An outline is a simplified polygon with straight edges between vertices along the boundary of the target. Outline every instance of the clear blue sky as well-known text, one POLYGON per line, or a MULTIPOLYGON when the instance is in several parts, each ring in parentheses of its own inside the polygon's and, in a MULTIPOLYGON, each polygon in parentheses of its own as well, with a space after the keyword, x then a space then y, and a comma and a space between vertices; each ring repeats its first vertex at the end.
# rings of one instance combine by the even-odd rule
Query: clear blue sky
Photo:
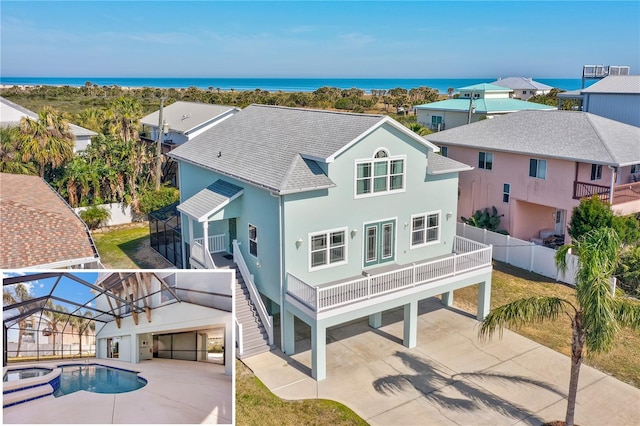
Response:
POLYGON ((0 73, 4 76, 122 77, 322 77, 401 78, 494 78, 500 76, 532 76, 538 78, 579 78, 584 64, 629 65, 633 74, 640 73, 640 1, 540 1, 534 2, 512 1, 456 1, 302 2, 104 1, 81 2, 75 1, 39 2, 1 0, 0 5, 1 58, 0 73))

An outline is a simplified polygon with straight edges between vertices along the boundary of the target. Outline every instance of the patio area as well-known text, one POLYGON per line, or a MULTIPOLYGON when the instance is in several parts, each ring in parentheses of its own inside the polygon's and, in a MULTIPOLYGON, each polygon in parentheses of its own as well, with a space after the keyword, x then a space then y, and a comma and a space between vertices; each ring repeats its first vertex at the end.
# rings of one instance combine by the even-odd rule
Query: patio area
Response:
MULTIPOLYGON (((540 425, 546 422, 564 419, 569 378, 570 358, 505 329, 502 340, 495 338, 488 343, 477 340, 478 321, 471 315, 443 306, 437 297, 420 301, 419 308, 417 346, 410 350, 402 345, 402 309, 387 311, 382 315, 382 327, 376 330, 369 327, 366 318, 327 329, 327 379, 318 382, 309 377, 311 362, 309 329, 300 322, 296 324, 296 346, 300 351, 290 358, 275 350, 242 360, 270 390, 283 399, 321 398, 334 400, 345 404, 372 425, 416 425, 540 425)), ((640 390, 624 383, 584 364, 581 370, 575 423, 583 426, 611 424, 623 426, 640 424, 640 390)))
POLYGON ((208 362, 200 362, 158 359, 158 358, 136 364, 104 359, 88 361, 124 369, 139 371, 139 375, 148 381, 147 385, 135 391, 117 394, 100 394, 84 391, 80 391, 57 398, 50 396, 3 409, 3 424, 231 424, 233 420, 232 412, 232 377, 225 375, 224 365, 208 362))

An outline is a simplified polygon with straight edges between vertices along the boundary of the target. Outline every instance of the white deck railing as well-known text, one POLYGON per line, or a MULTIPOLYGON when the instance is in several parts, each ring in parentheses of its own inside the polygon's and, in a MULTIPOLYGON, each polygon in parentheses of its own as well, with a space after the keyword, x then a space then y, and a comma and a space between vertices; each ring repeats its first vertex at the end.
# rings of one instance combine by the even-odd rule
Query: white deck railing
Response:
MULTIPOLYGON (((208 236, 208 245, 210 253, 217 253, 226 251, 225 236, 223 233, 218 235, 208 236)), ((204 238, 194 238, 194 241, 202 245, 204 242, 204 238)))
POLYGON ((287 275, 287 293, 291 295, 317 312, 344 305, 353 303, 411 287, 416 287, 478 268, 491 265, 491 254, 492 248, 468 239, 456 236, 454 240, 453 253, 449 256, 431 261, 415 264, 388 272, 377 274, 327 286, 315 287, 289 273, 287 275))
POLYGON ((254 277, 250 272, 242 255, 237 240, 233 240, 233 259, 237 266, 243 278, 249 292, 250 298, 253 303, 264 326, 268 336, 268 340, 270 347, 274 342, 273 317, 269 315, 256 287, 254 281, 254 277))
POLYGON ((194 240, 190 247, 190 261, 192 265, 196 268, 201 269, 215 269, 217 268, 210 253, 206 253, 204 248, 200 242, 194 240))

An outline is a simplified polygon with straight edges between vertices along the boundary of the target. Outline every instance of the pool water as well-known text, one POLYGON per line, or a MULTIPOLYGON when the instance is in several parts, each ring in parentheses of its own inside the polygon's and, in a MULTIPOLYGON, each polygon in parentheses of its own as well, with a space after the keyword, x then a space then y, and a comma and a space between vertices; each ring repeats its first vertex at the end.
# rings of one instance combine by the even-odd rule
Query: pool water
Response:
POLYGON ((52 369, 42 368, 24 368, 22 369, 16 369, 10 370, 5 373, 3 377, 3 382, 8 382, 26 379, 30 378, 43 376, 52 372, 52 369))
POLYGON ((112 368, 95 364, 84 364, 82 365, 71 365, 61 366, 60 385, 58 389, 54 392, 54 396, 58 397, 82 390, 96 393, 109 394, 123 393, 136 390, 146 385, 147 381, 139 377, 136 372, 112 368))

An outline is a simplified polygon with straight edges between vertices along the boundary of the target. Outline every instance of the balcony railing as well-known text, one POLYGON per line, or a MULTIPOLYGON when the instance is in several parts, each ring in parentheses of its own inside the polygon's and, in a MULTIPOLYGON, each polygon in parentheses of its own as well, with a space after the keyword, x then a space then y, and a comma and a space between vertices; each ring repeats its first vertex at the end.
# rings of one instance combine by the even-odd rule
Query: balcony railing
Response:
MULTIPOLYGON (((217 253, 226 251, 225 236, 223 233, 218 235, 213 235, 208 237, 208 248, 210 253, 217 253)), ((194 242, 196 242, 203 245, 203 238, 194 238, 194 242)))
POLYGON ((289 273, 287 277, 287 293, 295 298, 316 312, 320 312, 337 307, 373 298, 412 287, 416 287, 430 284, 442 279, 453 276, 479 268, 491 265, 492 251, 491 247, 461 237, 455 236, 453 253, 446 257, 422 263, 414 264, 387 272, 368 276, 332 285, 315 287, 289 273))
MULTIPOLYGON (((595 195, 599 197, 602 202, 609 203, 610 199, 610 187, 583 182, 575 181, 574 184, 574 199, 578 199, 589 198, 595 195)), ((640 200, 640 181, 626 184, 614 186, 614 193, 613 204, 618 204, 630 201, 640 200)))

